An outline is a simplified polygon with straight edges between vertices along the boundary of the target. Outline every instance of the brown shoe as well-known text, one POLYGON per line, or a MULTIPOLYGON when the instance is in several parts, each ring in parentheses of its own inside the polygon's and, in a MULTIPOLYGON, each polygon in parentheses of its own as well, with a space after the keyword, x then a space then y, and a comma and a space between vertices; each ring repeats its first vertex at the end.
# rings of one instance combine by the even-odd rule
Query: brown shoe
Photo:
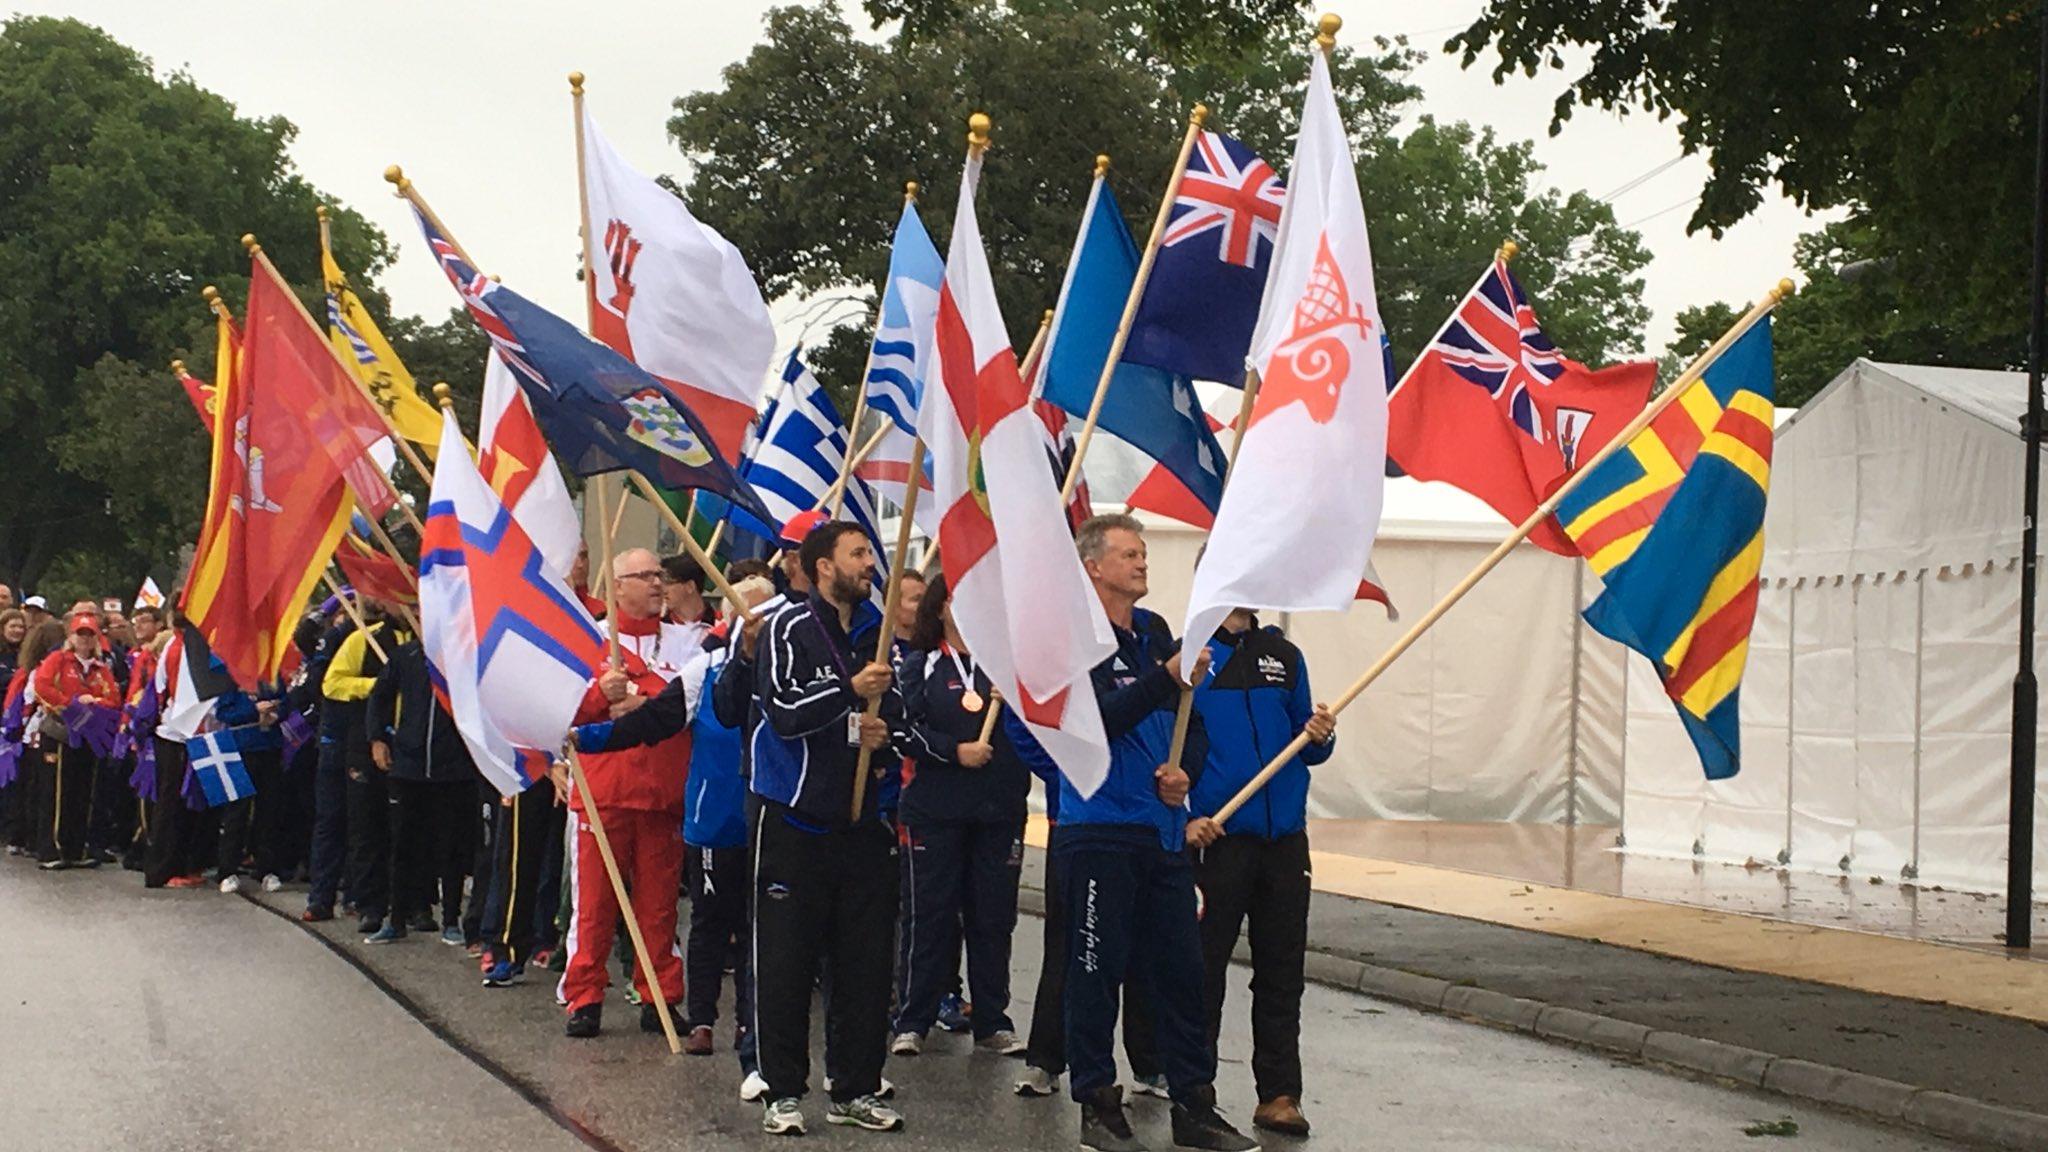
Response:
POLYGON ((691 1030, 684 1043, 684 1053, 693 1056, 712 1056, 715 1051, 715 1042, 712 1028, 708 1026, 697 1026, 691 1030))
POLYGON ((1254 1110, 1253 1123, 1256 1128, 1294 1136, 1307 1136, 1310 1131, 1310 1126, 1295 1097, 1279 1096, 1263 1102, 1254 1110))

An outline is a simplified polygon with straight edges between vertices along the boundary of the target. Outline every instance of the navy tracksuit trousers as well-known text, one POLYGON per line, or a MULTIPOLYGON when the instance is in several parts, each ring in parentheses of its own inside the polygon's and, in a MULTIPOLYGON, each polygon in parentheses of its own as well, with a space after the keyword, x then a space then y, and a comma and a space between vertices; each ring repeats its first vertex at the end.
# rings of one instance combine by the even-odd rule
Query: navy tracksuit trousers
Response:
POLYGON ((1009 1017, 1011 943, 1016 924, 1022 857, 1022 822, 937 821, 905 826, 901 833, 904 883, 901 896, 898 1009, 893 1031, 926 1035, 935 1023, 939 1000, 953 985, 961 939, 965 938, 974 1037, 978 1039, 1015 1028, 1009 1017))
POLYGON ((1113 1047, 1120 991, 1126 979, 1141 992, 1153 1011, 1157 1054, 1174 1100, 1185 1103, 1193 1091, 1213 1084, 1216 1058, 1208 1040, 1203 1001, 1203 968, 1197 916, 1193 865, 1186 856, 1149 844, 1086 841, 1057 847, 1069 926, 1065 993, 1070 1094, 1078 1102, 1118 1080, 1113 1047))

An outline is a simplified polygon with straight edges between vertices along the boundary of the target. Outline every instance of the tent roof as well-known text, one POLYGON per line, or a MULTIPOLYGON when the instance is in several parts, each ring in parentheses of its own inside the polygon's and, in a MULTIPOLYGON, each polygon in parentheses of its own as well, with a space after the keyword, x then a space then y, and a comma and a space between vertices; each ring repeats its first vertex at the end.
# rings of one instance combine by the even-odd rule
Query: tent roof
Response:
POLYGON ((1833 392, 1857 378, 1879 378, 1909 392, 1920 394, 1921 400, 1976 419, 2016 438, 2020 437, 2020 421, 2025 412, 2027 375, 2023 372, 1891 363, 1858 358, 1792 416, 1778 420, 1781 434, 1796 424, 1804 413, 1810 412, 1833 392))

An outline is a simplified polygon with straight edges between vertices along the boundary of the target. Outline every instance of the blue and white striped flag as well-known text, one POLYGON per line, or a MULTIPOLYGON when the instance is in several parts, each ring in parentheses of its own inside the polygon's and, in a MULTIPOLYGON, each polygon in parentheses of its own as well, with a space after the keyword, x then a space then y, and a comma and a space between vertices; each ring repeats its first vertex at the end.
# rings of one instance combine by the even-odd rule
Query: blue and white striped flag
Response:
MULTIPOLYGON (((780 525, 819 506, 836 481, 847 455, 847 434, 840 415, 826 391, 801 359, 800 350, 792 350, 785 362, 779 398, 752 454, 741 471, 775 519, 775 525, 765 525, 736 505, 730 511, 734 526, 775 540, 780 525)), ((857 477, 849 482, 841 516, 862 526, 874 542, 878 560, 878 585, 886 575, 872 492, 857 477)))
MULTIPOLYGON (((889 422, 887 434, 856 470, 879 494, 901 506, 905 494, 909 460, 928 368, 944 263, 911 202, 906 202, 894 236, 890 266, 883 289, 882 306, 866 379, 867 407, 889 422)), ((918 510, 920 526, 935 537, 937 510, 925 499, 918 510)))

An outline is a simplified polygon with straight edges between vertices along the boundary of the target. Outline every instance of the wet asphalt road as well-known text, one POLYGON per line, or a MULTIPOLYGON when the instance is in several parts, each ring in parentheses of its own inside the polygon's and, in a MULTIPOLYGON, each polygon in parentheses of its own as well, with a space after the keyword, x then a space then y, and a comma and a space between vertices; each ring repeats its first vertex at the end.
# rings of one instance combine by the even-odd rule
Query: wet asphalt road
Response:
MULTIPOLYGON (((564 1039, 549 979, 502 991, 481 988, 473 959, 428 937, 366 949, 342 920, 310 932, 289 920, 304 900, 296 890, 247 900, 210 891, 144 892, 136 875, 115 870, 45 874, 12 857, 0 869, 0 1149, 94 1152, 271 1149, 619 1150, 765 1148, 789 1143, 759 1134, 759 1109, 737 1101, 738 1068, 728 1050, 712 1058, 671 1057, 615 991, 605 1034, 595 1042, 564 1039), (374 981, 335 950, 369 967, 374 981)), ((1269 1137, 1268 1147, 1315 1149, 1719 1149, 1882 1152, 1958 1147, 1783 1100, 1610 1061, 1585 1052, 1311 986, 1305 1003, 1306 1107, 1318 1133, 1305 1143, 1269 1137), (1792 1141, 1744 1136, 1746 1125, 1786 1118, 1799 1125, 1792 1141)), ((821 1093, 805 1102, 812 1132, 799 1146, 918 1150, 1068 1149, 1076 1146, 1076 1108, 1064 1100, 1022 1100, 1009 1092, 1016 1062, 972 1052, 965 1037, 935 1036, 921 1057, 889 1062, 909 1130, 888 1136, 827 1127, 821 1093)), ((1243 1121, 1253 1105, 1242 971, 1223 1045, 1219 1088, 1227 1112, 1243 1121)), ((1039 922, 1026 917, 1017 936, 1015 1018, 1025 1025, 1038 962, 1039 922)), ((1140 1135, 1156 1149, 1169 1147, 1165 1104, 1147 1099, 1135 1109, 1140 1135)))

